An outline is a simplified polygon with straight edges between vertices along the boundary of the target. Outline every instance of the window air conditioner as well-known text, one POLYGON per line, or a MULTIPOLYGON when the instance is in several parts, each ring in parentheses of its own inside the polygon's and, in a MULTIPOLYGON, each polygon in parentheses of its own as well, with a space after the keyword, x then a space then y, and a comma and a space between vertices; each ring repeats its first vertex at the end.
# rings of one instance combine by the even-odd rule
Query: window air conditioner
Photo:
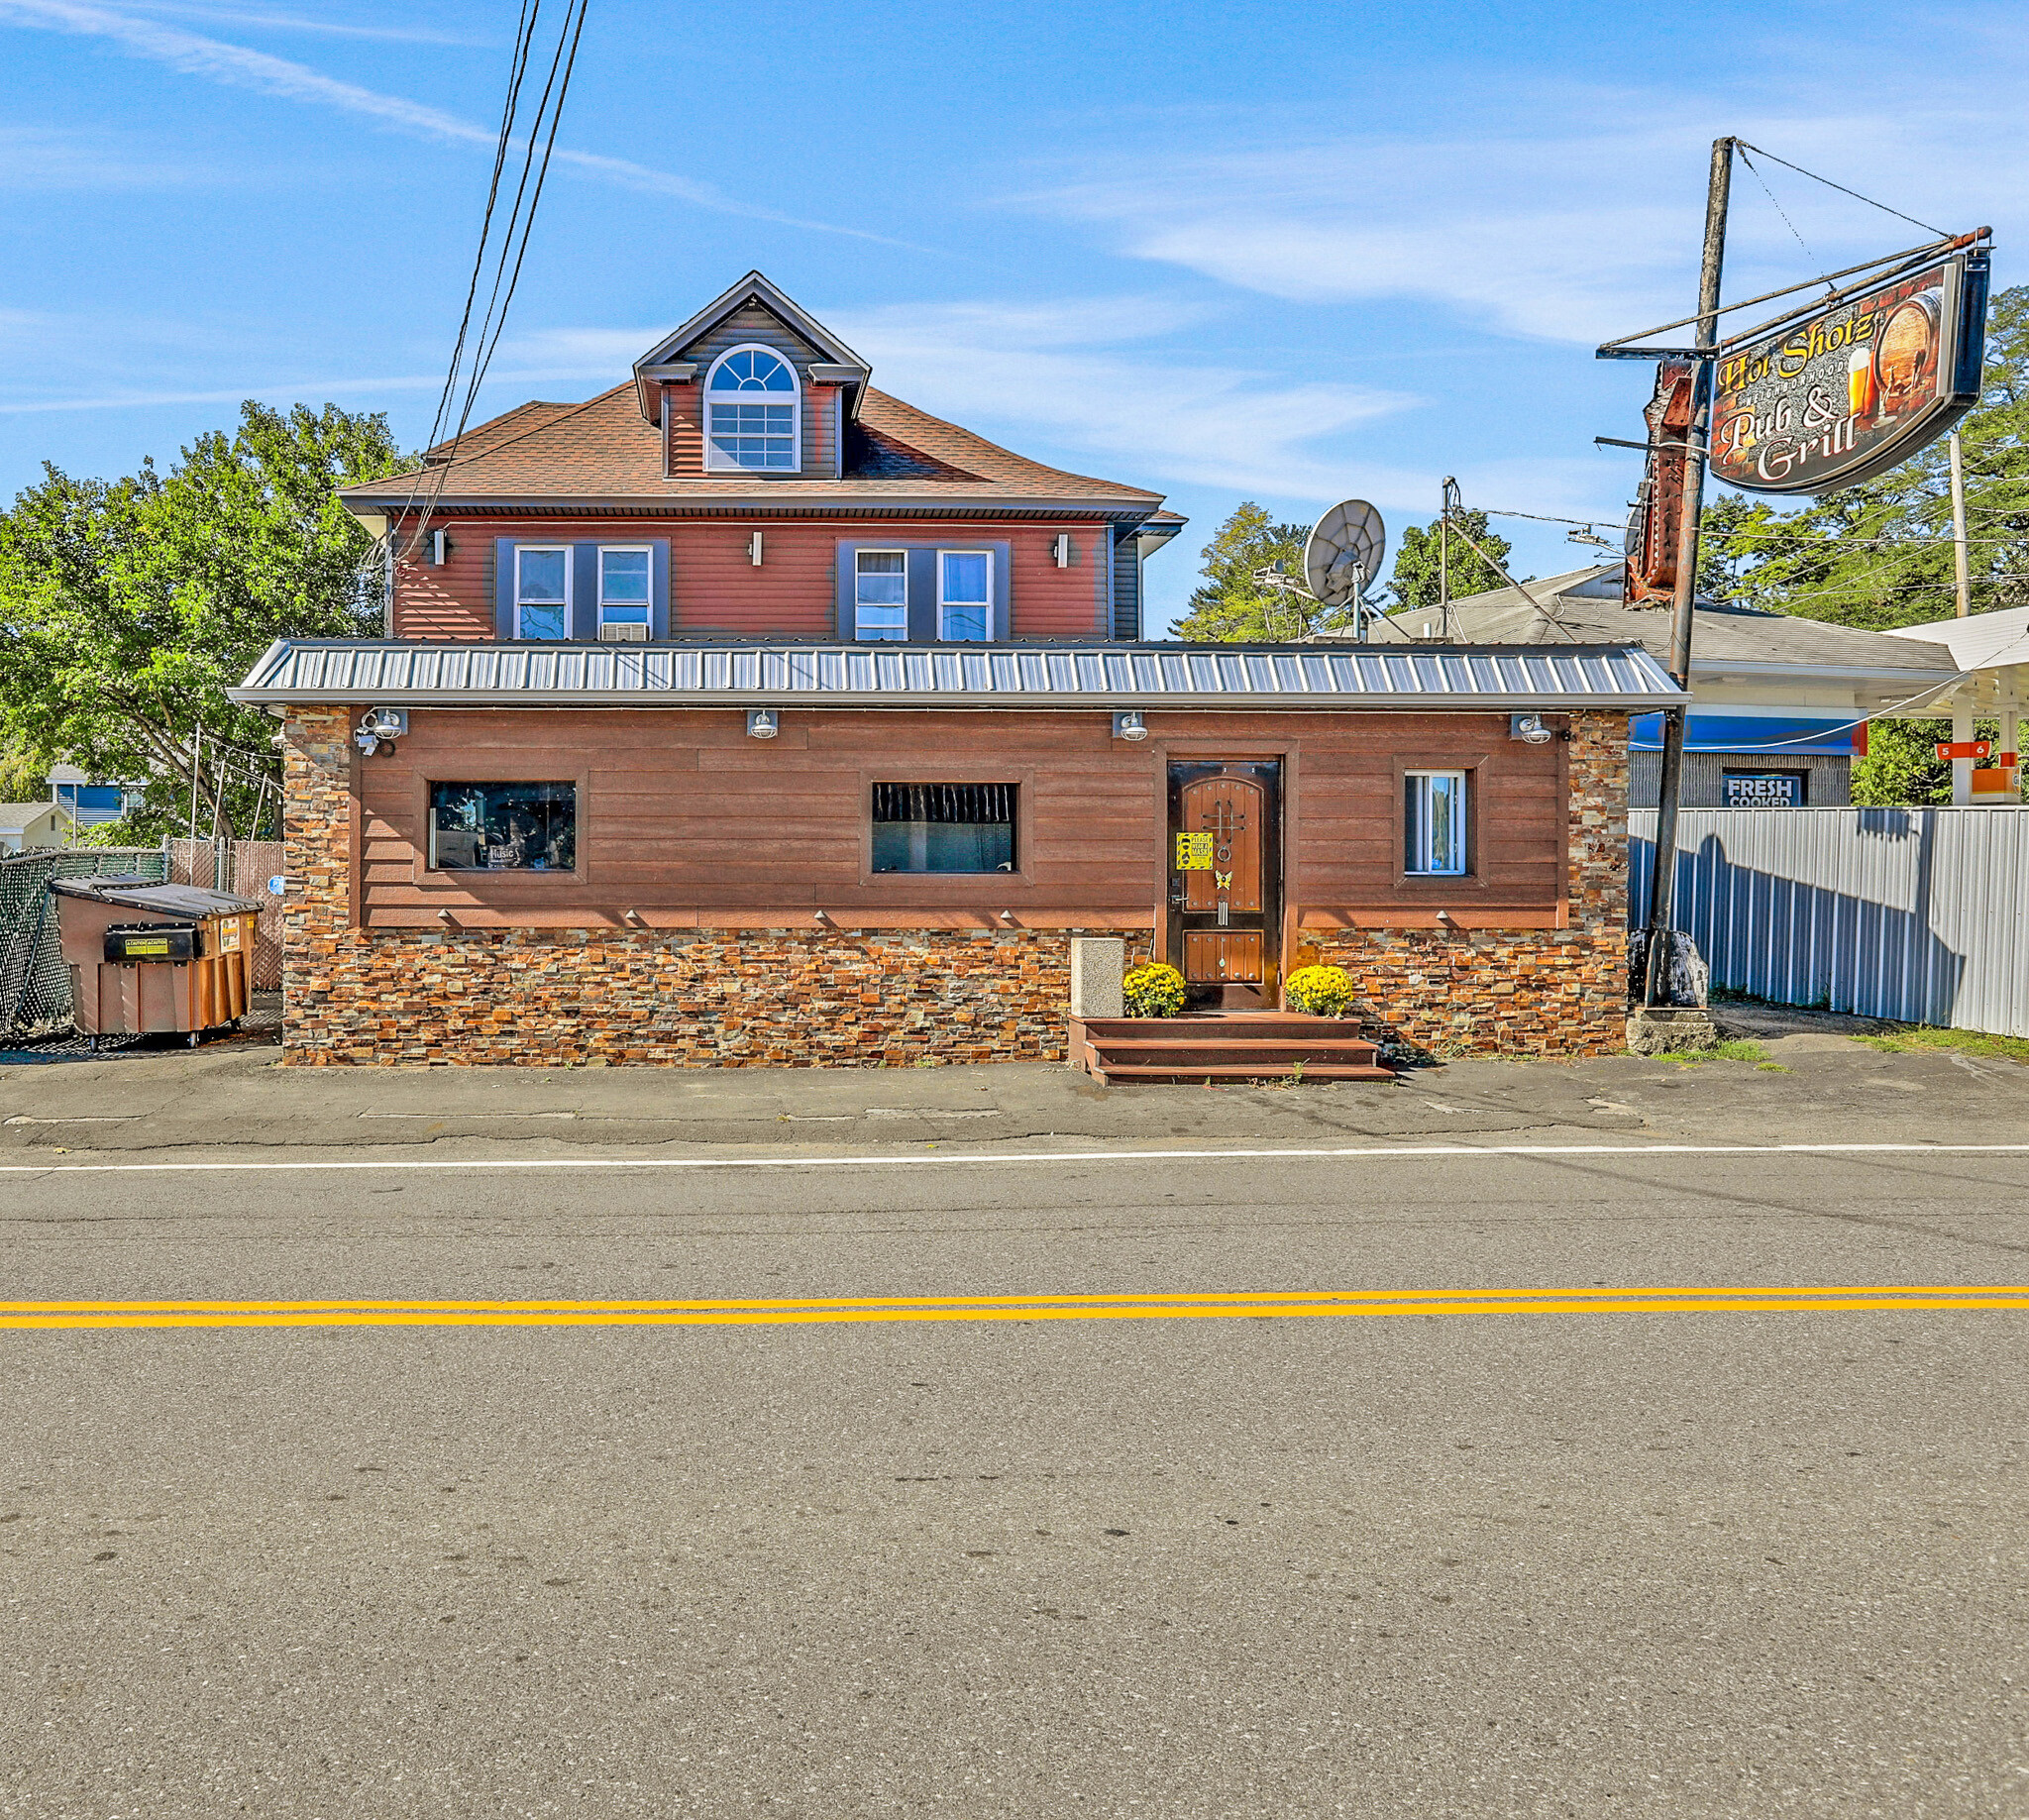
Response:
POLYGON ((599 630, 600 642, 647 642, 650 630, 646 625, 635 623, 602 624, 599 630))

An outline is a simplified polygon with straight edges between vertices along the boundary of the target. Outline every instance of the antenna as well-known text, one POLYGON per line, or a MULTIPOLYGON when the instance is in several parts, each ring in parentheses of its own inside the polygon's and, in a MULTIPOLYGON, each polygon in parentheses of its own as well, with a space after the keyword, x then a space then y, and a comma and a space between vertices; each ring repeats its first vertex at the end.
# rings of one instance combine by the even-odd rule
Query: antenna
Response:
POLYGON ((1332 506, 1315 524, 1305 548, 1304 568, 1311 594, 1327 605, 1354 607, 1356 637, 1364 642, 1369 607, 1364 598, 1365 587, 1380 574, 1386 547, 1385 527, 1379 511, 1366 500, 1350 499, 1332 506))

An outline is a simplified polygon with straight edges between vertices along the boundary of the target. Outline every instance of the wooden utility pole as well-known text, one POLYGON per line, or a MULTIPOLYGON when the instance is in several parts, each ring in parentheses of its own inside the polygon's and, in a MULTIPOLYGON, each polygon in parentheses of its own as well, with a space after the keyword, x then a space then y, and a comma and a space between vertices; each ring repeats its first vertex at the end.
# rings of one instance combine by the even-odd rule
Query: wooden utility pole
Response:
POLYGON ((1970 616, 1971 606, 1963 456, 1960 430, 1951 430, 1949 441, 1949 460, 1953 523, 1956 592, 1956 615, 1962 618, 1970 616))
MULTIPOLYGON (((1694 603, 1696 596, 1700 526, 1713 389, 1713 363, 1707 358, 1699 362, 1684 467, 1672 610, 1670 673, 1681 689, 1689 692, 1694 603)), ((1675 840, 1687 708, 1677 705, 1664 711, 1646 974, 1643 997, 1644 1006, 1655 1006, 1665 978, 1664 952, 1671 923, 1675 870, 1675 840)), ((1710 349, 1718 343, 1718 317, 1734 138, 1717 139, 1712 147, 1695 346, 1710 349)))

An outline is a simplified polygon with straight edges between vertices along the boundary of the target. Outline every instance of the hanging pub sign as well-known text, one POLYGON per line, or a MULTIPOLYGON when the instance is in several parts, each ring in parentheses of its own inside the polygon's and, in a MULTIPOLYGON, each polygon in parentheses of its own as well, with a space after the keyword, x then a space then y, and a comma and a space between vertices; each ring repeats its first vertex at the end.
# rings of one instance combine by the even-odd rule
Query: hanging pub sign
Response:
POLYGON ((1942 435, 1979 398, 1987 298, 1987 257, 1983 248, 1960 252, 1720 356, 1715 365, 1710 471, 1716 482, 1751 492, 1819 492, 1853 484, 1904 461, 1942 435))

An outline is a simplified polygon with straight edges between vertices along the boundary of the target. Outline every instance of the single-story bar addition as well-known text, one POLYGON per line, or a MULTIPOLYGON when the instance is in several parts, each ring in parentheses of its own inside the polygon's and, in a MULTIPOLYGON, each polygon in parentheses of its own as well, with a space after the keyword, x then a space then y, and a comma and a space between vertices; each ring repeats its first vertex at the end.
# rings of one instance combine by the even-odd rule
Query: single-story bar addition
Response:
POLYGON ((528 404, 432 456, 425 472, 348 490, 350 509, 391 540, 385 637, 276 643, 234 695, 281 719, 285 767, 284 1058, 293 1063, 839 1065, 1058 1058, 1066 1053, 1072 936, 1106 936, 1179 967, 1203 1010, 1275 1010, 1289 971, 1318 961, 1345 966, 1359 987, 1361 1034, 1398 1034, 1426 1047, 1581 1055, 1624 1045, 1628 719, 1685 699, 1640 646, 1191 646, 1140 641, 1140 562, 1182 525, 1153 492, 1044 468, 872 390, 865 363, 753 273, 637 362, 633 378, 584 405, 528 404))

